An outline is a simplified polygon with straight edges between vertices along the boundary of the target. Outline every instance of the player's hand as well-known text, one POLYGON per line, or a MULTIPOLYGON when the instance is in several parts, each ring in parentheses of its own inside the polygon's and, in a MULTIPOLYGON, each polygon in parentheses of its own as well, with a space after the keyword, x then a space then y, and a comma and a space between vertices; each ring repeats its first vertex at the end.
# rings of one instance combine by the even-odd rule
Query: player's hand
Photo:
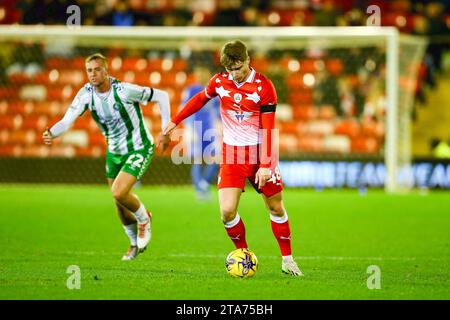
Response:
POLYGON ((49 128, 47 127, 43 133, 42 136, 44 143, 48 145, 51 145, 54 137, 52 135, 50 132, 49 128))
POLYGON ((266 168, 260 167, 257 172, 255 178, 255 184, 258 184, 258 189, 261 189, 271 177, 272 173, 270 169, 271 168, 266 168))
POLYGON ((171 132, 175 129, 176 125, 175 123, 171 122, 170 122, 163 128, 162 133, 163 135, 170 136, 171 132))
POLYGON ((158 149, 161 145, 162 151, 163 153, 167 148, 170 142, 171 142, 170 137, 169 135, 165 135, 161 132, 160 132, 157 137, 157 141, 156 146, 158 149))

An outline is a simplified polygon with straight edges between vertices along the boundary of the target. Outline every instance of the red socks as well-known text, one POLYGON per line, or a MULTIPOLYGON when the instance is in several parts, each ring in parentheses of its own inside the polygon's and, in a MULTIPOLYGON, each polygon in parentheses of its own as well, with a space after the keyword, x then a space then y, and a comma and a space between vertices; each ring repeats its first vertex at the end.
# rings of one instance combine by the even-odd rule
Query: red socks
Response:
POLYGON ((282 218, 278 217, 271 214, 270 217, 271 221, 271 225, 273 233, 278 242, 282 256, 288 256, 292 254, 291 245, 291 236, 290 227, 287 215, 287 212, 282 218))
POLYGON ((248 248, 248 247, 245 236, 245 228, 244 224, 239 215, 238 213, 235 218, 231 221, 224 224, 225 228, 226 231, 228 235, 233 242, 236 248, 248 248))
MULTIPOLYGON (((291 243, 291 233, 287 213, 281 218, 270 214, 272 231, 279 245, 282 256, 288 256, 292 254, 291 243)), ((233 242, 236 248, 248 248, 245 236, 245 227, 243 222, 238 213, 235 218, 231 221, 224 224, 227 233, 230 238, 233 242)))

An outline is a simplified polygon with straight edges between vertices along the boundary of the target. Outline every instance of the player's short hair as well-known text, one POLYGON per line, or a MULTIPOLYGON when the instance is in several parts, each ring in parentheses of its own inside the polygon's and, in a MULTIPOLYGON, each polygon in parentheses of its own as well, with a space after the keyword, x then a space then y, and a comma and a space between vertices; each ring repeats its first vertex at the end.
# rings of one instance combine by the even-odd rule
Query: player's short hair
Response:
POLYGON ((249 58, 247 47, 245 43, 239 40, 235 40, 227 43, 221 48, 220 62, 225 68, 229 67, 237 62, 244 62, 249 58))
POLYGON ((96 53, 89 56, 85 59, 85 63, 87 63, 94 60, 102 60, 104 65, 107 70, 108 68, 108 62, 106 57, 100 53, 96 53))

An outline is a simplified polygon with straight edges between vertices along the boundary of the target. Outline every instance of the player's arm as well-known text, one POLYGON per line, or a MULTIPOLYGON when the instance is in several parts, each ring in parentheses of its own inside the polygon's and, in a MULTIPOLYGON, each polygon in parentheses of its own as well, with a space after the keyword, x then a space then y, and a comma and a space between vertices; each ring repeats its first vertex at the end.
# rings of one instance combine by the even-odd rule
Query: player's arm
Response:
POLYGON ((258 183, 258 187, 261 188, 270 178, 272 173, 270 169, 273 165, 273 143, 275 124, 275 115, 277 100, 275 89, 269 79, 265 85, 263 98, 261 102, 260 112, 261 120, 262 137, 261 146, 260 168, 259 168, 255 177, 255 183, 258 183))
POLYGON ((260 166, 255 177, 255 183, 257 183, 259 188, 263 187, 270 178, 272 173, 270 169, 272 165, 272 153, 273 137, 273 133, 275 126, 275 105, 269 105, 261 107, 261 126, 262 130, 261 159, 260 166))
POLYGON ((126 96, 129 101, 133 102, 137 102, 140 104, 145 105, 149 102, 156 102, 160 109, 161 118, 162 122, 162 126, 166 126, 170 119, 170 101, 168 93, 166 91, 154 88, 147 87, 143 87, 135 84, 123 82, 120 85, 120 89, 124 91, 126 96))
POLYGON ((47 128, 43 133, 42 137, 45 144, 51 145, 54 138, 58 137, 70 129, 70 128, 78 117, 82 115, 87 109, 87 104, 83 105, 83 88, 77 95, 61 120, 54 125, 49 129, 47 128))
POLYGON ((167 126, 163 130, 163 135, 169 135, 174 130, 177 125, 185 119, 193 114, 202 108, 210 99, 206 94, 204 90, 195 95, 186 103, 185 107, 178 112, 171 120, 167 126))
MULTIPOLYGON (((155 102, 159 105, 160 109, 161 119, 162 128, 165 128, 170 121, 170 102, 168 93, 166 91, 153 88, 153 94, 150 101, 155 102)), ((158 134, 156 147, 162 146, 163 152, 167 148, 170 142, 169 136, 164 135, 162 133, 158 134)))
POLYGON ((162 125, 162 127, 164 127, 169 123, 170 119, 170 104, 169 95, 166 91, 158 89, 153 88, 153 94, 150 101, 155 102, 159 105, 161 117, 162 125))

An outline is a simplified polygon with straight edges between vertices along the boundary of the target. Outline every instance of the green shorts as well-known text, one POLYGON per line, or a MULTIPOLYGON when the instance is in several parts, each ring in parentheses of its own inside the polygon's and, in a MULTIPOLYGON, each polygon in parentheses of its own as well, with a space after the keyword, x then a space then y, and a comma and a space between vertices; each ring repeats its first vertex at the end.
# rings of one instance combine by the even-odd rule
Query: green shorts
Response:
POLYGON ((120 171, 126 172, 134 176, 139 180, 146 171, 148 167, 151 162, 154 152, 154 146, 153 144, 148 148, 141 149, 139 150, 133 151, 125 155, 120 155, 109 153, 107 150, 106 157, 106 177, 113 179, 118 175, 120 171))

